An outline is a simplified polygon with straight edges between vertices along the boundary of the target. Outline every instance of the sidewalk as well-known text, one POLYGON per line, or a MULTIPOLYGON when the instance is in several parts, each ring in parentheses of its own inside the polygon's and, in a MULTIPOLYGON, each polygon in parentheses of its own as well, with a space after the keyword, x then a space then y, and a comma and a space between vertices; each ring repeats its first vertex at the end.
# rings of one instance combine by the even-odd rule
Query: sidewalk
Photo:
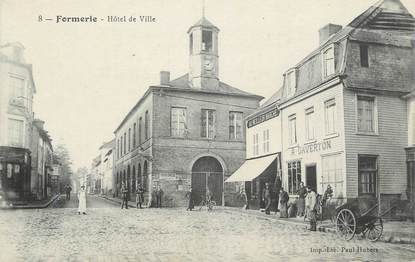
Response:
POLYGON ((39 201, 35 201, 27 202, 26 201, 12 202, 12 204, 8 206, 0 207, 0 209, 37 209, 46 208, 56 200, 60 195, 61 194, 57 194, 48 199, 39 201))
MULTIPOLYGON (((404 244, 410 244, 415 245, 415 223, 403 221, 383 221, 383 230, 382 237, 378 241, 389 243, 404 244)), ((295 226, 308 227, 308 222, 304 221, 303 218, 280 218, 272 212, 271 215, 266 215, 265 213, 258 210, 244 210, 240 208, 228 207, 219 207, 227 212, 238 212, 259 217, 259 218, 273 220, 279 223, 289 224, 295 226)), ((320 220, 317 224, 317 231, 323 232, 336 233, 335 225, 328 220, 321 222, 320 220)))

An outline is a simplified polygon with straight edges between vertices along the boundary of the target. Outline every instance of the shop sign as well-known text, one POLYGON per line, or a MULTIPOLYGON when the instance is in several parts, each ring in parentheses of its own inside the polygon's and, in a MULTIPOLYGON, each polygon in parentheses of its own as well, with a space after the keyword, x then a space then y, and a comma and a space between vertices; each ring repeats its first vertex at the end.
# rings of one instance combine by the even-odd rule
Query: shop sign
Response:
POLYGON ((252 119, 247 122, 247 127, 249 128, 259 124, 268 120, 276 117, 279 115, 279 111, 278 108, 276 108, 272 110, 258 116, 252 119))
POLYGON ((324 151, 330 149, 331 149, 331 140, 324 140, 326 141, 318 142, 317 142, 301 146, 297 146, 297 147, 291 149, 291 154, 295 154, 302 155, 317 152, 324 151))

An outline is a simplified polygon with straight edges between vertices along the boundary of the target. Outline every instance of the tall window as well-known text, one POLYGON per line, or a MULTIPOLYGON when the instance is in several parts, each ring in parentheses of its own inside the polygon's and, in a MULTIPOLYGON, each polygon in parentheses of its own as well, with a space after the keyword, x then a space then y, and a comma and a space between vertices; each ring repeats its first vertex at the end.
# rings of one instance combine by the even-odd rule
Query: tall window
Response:
POLYGON ((126 131, 124 134, 124 154, 126 154, 127 150, 126 152, 127 148, 127 142, 126 131))
POLYGON ((358 131, 363 132, 367 132, 371 133, 375 132, 375 107, 374 98, 370 97, 358 96, 357 98, 357 102, 358 124, 358 131))
POLYGON ((216 114, 215 110, 206 109, 202 109, 201 114, 201 137, 213 139, 215 136, 215 130, 216 114))
POLYGON ((376 189, 377 167, 377 157, 375 156, 360 156, 359 154, 358 162, 359 184, 359 195, 369 194, 370 195, 376 195, 376 189))
POLYGON ((265 153, 269 153, 269 129, 263 131, 263 152, 265 153))
POLYGON ((140 146, 142 142, 142 117, 140 117, 139 120, 138 135, 138 140, 139 138, 138 142, 140 146))
POLYGON ((211 52, 213 48, 213 42, 212 31, 203 30, 202 33, 202 51, 204 51, 211 52))
POLYGON ((296 79, 295 70, 292 70, 286 74, 286 83, 288 92, 288 96, 290 96, 294 95, 296 88, 296 79))
POLYGON ((305 118, 306 136, 306 140, 312 140, 315 138, 314 125, 314 107, 311 107, 305 110, 305 118))
POLYGON ((336 132, 336 106, 335 99, 332 99, 325 102, 325 127, 326 135, 335 134, 336 132))
POLYGON ((297 161, 293 162, 289 162, 288 165, 288 193, 291 194, 296 194, 300 186, 301 178, 301 163, 300 161, 297 161))
POLYGON ((290 145, 294 145, 297 144, 296 124, 296 123, 296 114, 289 116, 288 120, 289 126, 289 139, 290 145))
POLYGON ((120 157, 120 139, 117 139, 117 159, 121 158, 120 157))
POLYGON ((149 137, 149 114, 147 110, 145 113, 145 139, 146 141, 149 137))
POLYGON ((243 113, 241 112, 230 112, 229 115, 229 139, 234 140, 238 140, 242 139, 242 133, 243 117, 243 113))
POLYGON ((131 151, 131 128, 129 128, 128 133, 128 151, 131 151))
POLYGON ((10 83, 11 93, 14 99, 22 99, 24 96, 24 79, 23 79, 16 77, 10 76, 10 83))
POLYGON ((175 137, 184 137, 186 134, 187 129, 186 116, 186 109, 184 108, 172 107, 171 110, 171 135, 175 137))
POLYGON ((134 123, 133 128, 133 148, 137 147, 136 146, 136 123, 134 123))
POLYGON ((342 154, 334 154, 336 155, 322 156, 322 179, 321 184, 324 191, 327 187, 328 184, 332 187, 335 196, 341 196, 343 191, 343 181, 342 162, 343 164, 342 158, 342 154))
POLYGON ((121 138, 120 143, 121 143, 120 150, 120 157, 124 156, 123 155, 123 137, 121 134, 121 138))
POLYGON ((254 134, 253 137, 253 155, 255 156, 259 154, 259 137, 258 133, 256 134, 254 134))
POLYGON ((360 47, 360 59, 361 67, 369 67, 369 61, 368 50, 368 46, 366 45, 361 44, 360 47))
POLYGON ((9 119, 8 124, 8 138, 9 144, 10 146, 23 147, 23 124, 24 124, 22 120, 9 119))
POLYGON ((324 77, 330 76, 331 75, 335 72, 334 53, 334 49, 335 48, 331 47, 327 49, 326 49, 323 54, 323 69, 324 77))

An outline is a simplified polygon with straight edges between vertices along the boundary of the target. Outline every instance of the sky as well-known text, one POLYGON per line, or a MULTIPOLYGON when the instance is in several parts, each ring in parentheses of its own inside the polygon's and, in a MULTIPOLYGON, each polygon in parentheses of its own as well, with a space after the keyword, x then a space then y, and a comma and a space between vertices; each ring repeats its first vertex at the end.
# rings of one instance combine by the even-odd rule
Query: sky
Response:
MULTIPOLYGON (((92 159, 98 155, 98 148, 104 142, 112 139, 114 130, 150 85, 159 84, 159 71, 170 71, 172 80, 188 72, 188 28, 202 17, 202 0, 30 0, 0 0, 4 3, 1 11, 0 40, 2 44, 16 41, 25 45, 25 61, 33 65, 33 73, 37 91, 34 100, 35 117, 43 120, 55 144, 60 143, 66 145, 72 157, 74 168, 91 165, 92 159), (110 23, 106 22, 92 23, 55 23, 58 15, 65 16, 93 16, 106 20, 108 16, 154 16, 156 23, 110 23), (39 22, 39 15, 55 20, 39 22)), ((205 0, 205 16, 220 29, 219 38, 219 76, 221 80, 233 86, 268 98, 281 87, 283 73, 298 62, 318 46, 318 29, 329 23, 346 25, 377 1, 371 0, 292 0, 288 1, 272 0, 205 0)), ((411 13, 415 15, 415 0, 400 0, 411 13)))

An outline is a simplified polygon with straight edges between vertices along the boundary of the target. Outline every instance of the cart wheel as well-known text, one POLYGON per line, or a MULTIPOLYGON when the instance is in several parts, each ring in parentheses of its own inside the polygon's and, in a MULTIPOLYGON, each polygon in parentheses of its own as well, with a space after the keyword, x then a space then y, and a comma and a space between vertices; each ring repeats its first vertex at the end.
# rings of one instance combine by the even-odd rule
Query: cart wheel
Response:
POLYGON ((383 231, 383 223, 381 218, 379 217, 372 221, 367 225, 366 236, 368 240, 373 242, 378 240, 382 235, 383 231))
POLYGON ((348 209, 343 209, 341 210, 340 210, 337 216, 336 223, 336 230, 339 235, 346 240, 351 240, 354 236, 356 232, 356 219, 352 211, 348 209))

